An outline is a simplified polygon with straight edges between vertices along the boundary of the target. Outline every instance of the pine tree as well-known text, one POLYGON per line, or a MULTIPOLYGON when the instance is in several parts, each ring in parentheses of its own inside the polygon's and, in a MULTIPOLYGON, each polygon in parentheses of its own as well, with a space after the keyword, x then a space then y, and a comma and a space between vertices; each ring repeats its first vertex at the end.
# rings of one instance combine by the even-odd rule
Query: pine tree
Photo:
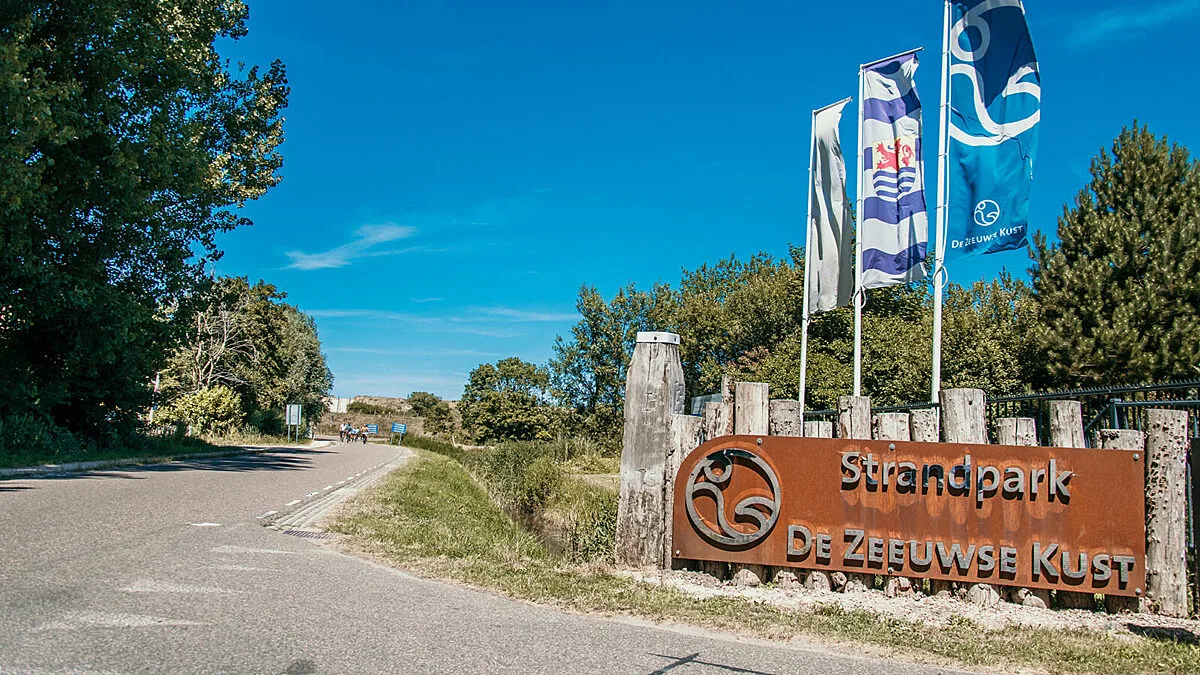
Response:
POLYGON ((1033 328, 1033 341, 1046 357, 1046 386, 1082 386, 1170 380, 1200 377, 1200 164, 1190 159, 1186 149, 1157 136, 1135 122, 1132 129, 1125 128, 1113 144, 1111 154, 1102 150, 1090 165, 1091 181, 1079 194, 1073 208, 1065 208, 1058 224, 1059 245, 1049 246, 1044 236, 1036 236, 1032 277, 1041 319, 1033 328))

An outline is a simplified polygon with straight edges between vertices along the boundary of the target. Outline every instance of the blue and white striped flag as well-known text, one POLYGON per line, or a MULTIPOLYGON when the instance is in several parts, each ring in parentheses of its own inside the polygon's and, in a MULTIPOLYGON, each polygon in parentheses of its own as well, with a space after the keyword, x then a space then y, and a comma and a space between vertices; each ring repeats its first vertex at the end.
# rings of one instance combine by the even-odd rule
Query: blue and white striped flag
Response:
POLYGON ((863 174, 860 178, 861 211, 862 287, 868 289, 910 283, 924 278, 928 236, 921 137, 921 106, 913 77, 919 64, 914 52, 863 68, 862 131, 863 174))

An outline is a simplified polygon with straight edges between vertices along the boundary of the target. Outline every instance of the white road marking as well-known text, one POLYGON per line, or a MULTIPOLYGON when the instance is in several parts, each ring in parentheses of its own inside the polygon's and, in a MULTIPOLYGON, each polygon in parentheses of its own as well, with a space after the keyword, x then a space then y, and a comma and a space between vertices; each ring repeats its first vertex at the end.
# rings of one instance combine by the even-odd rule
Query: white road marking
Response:
POLYGON ((292 506, 300 503, 301 501, 300 499, 296 499, 287 503, 285 506, 292 506))
POLYGON ((332 485, 328 485, 321 489, 324 490, 329 490, 333 488, 334 486, 332 485))
POLYGON ((131 627, 180 626, 197 626, 205 624, 189 620, 128 613, 114 613, 87 611, 73 611, 65 614, 59 619, 44 624, 34 629, 39 631, 52 630, 71 630, 88 626, 115 628, 131 627))
POLYGON ((149 579, 142 579, 120 590, 128 592, 163 593, 199 594, 233 594, 237 592, 215 587, 191 585, 168 581, 161 581, 149 579))
POLYGON ((277 514, 279 512, 275 510, 271 510, 271 511, 266 512, 256 517, 258 519, 262 519, 271 515, 277 514))
POLYGON ((220 527, 221 525, 220 523, 208 522, 200 522, 196 523, 189 523, 190 525, 200 527, 220 527))
POLYGON ((315 495, 319 494, 319 491, 315 492, 311 492, 306 495, 306 497, 311 497, 315 495))
POLYGON ((300 555, 299 553, 291 551, 246 547, 233 545, 225 545, 210 549, 211 552, 218 553, 259 553, 272 554, 295 555, 300 555))

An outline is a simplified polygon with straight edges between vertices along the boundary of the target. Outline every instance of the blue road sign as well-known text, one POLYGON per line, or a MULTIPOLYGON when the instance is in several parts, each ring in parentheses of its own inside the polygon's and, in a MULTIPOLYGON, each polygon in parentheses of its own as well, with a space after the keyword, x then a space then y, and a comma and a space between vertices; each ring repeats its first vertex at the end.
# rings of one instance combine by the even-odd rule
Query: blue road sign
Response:
POLYGON ((367 432, 373 435, 378 434, 378 424, 367 424, 367 432))
POLYGON ((406 425, 395 421, 392 425, 392 433, 398 433, 402 434, 406 433, 406 425))

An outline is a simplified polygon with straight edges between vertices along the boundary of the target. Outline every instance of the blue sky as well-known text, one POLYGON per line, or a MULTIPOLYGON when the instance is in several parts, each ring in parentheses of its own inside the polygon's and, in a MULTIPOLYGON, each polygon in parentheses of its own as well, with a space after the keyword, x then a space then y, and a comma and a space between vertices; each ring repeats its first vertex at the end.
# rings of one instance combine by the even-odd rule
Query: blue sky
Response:
MULTIPOLYGON (((707 2, 311 2, 307 0, 250 0, 249 36, 223 51, 236 62, 285 61, 292 91, 285 127, 283 183, 244 211, 256 225, 222 236, 218 273, 267 279, 317 321, 339 395, 406 395, 418 389, 457 399, 472 367, 513 354, 541 364, 549 357, 554 336, 570 330, 578 286, 593 283, 607 296, 626 283, 678 282, 680 269, 761 250, 786 256, 788 242, 802 244, 810 110, 857 92, 857 64, 924 45, 918 84, 926 109, 926 136, 935 139, 942 2, 892 3, 707 2)), ((1031 213, 1032 227, 1052 233, 1062 208, 1087 180, 1087 160, 1135 118, 1200 153, 1200 131, 1195 123, 1195 36, 1200 29, 1200 0, 1086 2, 1026 2, 1042 75, 1043 118, 1031 213)), ((995 275, 1003 267, 1024 275, 1028 256, 1015 252, 967 259, 949 272, 960 283, 995 275)), ((841 129, 847 149, 857 134, 851 107, 841 129)))

